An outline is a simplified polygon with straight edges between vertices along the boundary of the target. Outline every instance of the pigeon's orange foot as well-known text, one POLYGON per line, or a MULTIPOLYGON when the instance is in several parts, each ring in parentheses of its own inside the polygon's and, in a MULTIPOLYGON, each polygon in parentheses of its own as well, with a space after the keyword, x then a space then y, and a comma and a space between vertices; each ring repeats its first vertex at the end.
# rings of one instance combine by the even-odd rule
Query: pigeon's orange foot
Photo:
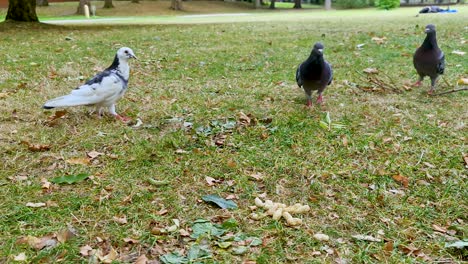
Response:
POLYGON ((435 90, 436 89, 432 88, 428 91, 428 95, 433 95, 435 91, 435 90))
POLYGON ((419 87, 421 85, 421 81, 417 81, 417 82, 412 85, 412 86, 419 87))
POLYGON ((307 108, 311 108, 312 106, 312 101, 309 99, 308 98, 306 105, 307 108))
POLYGON ((322 95, 319 95, 317 99, 317 104, 322 104, 323 103, 323 99, 322 95))
POLYGON ((125 123, 129 123, 127 122, 131 121, 131 118, 119 115, 120 114, 116 114, 115 117, 117 119, 125 123))

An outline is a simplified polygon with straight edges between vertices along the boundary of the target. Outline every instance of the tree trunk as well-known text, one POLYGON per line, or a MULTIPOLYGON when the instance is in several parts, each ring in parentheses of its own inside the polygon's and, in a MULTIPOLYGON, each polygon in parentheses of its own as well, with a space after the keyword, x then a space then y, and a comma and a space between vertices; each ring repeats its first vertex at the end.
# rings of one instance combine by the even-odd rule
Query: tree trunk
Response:
POLYGON ((139 0, 131 0, 131 3, 140 3, 139 0))
POLYGON ((331 0, 325 0, 325 9, 327 10, 331 10, 331 0))
POLYGON ((76 14, 84 15, 84 5, 88 5, 89 8, 91 5, 91 4, 90 0, 80 0, 79 2, 79 6, 78 6, 76 14))
POLYGON ((182 0, 171 0, 171 6, 170 8, 174 10, 182 10, 182 0))
POLYGON ((271 0, 269 8, 271 9, 275 9, 275 4, 276 0, 271 0))
POLYGON ((296 9, 300 9, 302 8, 301 1, 303 0, 294 0, 294 4, 293 8, 296 9))
POLYGON ((36 0, 36 5, 39 6, 49 6, 49 4, 48 0, 36 0))
POLYGON ((112 2, 112 0, 104 0, 104 4, 103 8, 114 8, 114 6, 112 2))
POLYGON ((19 21, 24 22, 37 22, 39 21, 36 13, 36 0, 9 0, 9 2, 7 14, 5 20, 19 21))
POLYGON ((254 3, 254 7, 257 9, 261 7, 261 5, 260 0, 255 0, 253 1, 254 3))

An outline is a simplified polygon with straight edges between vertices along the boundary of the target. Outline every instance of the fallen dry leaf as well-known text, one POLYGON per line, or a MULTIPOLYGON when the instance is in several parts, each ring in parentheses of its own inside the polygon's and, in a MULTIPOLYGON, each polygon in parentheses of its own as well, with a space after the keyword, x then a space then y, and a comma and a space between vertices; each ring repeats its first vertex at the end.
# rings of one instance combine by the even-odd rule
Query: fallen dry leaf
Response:
POLYGON ((388 252, 392 252, 393 250, 394 245, 393 241, 389 241, 385 243, 383 249, 384 251, 388 253, 388 252))
POLYGON ((138 244, 139 242, 140 241, 135 239, 129 238, 125 238, 122 240, 126 243, 133 244, 138 244))
POLYGON ((47 151, 51 149, 51 147, 50 145, 38 144, 33 144, 27 141, 21 141, 21 144, 23 144, 27 146, 28 148, 28 150, 35 152, 47 151))
POLYGON ((67 228, 57 233, 56 236, 57 240, 61 243, 65 243, 67 241, 71 238, 75 236, 75 234, 71 228, 67 228))
POLYGON ((9 94, 10 93, 2 92, 0 94, 0 99, 6 98, 9 94))
POLYGON ((207 181, 208 186, 215 186, 213 185, 223 182, 220 180, 218 180, 208 176, 206 176, 205 179, 206 183, 207 181))
POLYGON ((142 254, 144 255, 139 256, 134 263, 135 264, 146 264, 148 261, 148 257, 147 259, 146 255, 142 254))
POLYGON ((21 262, 26 261, 27 257, 25 253, 23 252, 19 254, 14 257, 14 261, 21 262))
POLYGON ((99 260, 103 263, 111 263, 115 260, 117 259, 118 255, 117 251, 115 251, 112 247, 111 249, 107 255, 103 256, 101 255, 103 254, 98 254, 101 252, 98 252, 97 257, 98 255, 99 260))
POLYGON ((186 237, 190 236, 190 233, 184 229, 180 229, 179 232, 181 236, 186 237))
POLYGON ((50 248, 55 247, 58 243, 58 242, 54 234, 50 235, 47 235, 43 237, 40 238, 32 236, 27 236, 19 238, 16 242, 16 244, 26 244, 33 248, 37 250, 40 250, 44 248, 50 248))
POLYGON ((259 181, 263 180, 264 176, 262 173, 253 173, 248 175, 253 178, 258 181, 259 181))
POLYGON ((99 156, 104 155, 104 153, 99 152, 92 150, 94 151, 91 151, 87 153, 86 153, 88 157, 92 160, 98 157, 99 156))
POLYGON ((48 122, 51 122, 56 120, 66 115, 67 113, 67 111, 65 110, 59 110, 61 111, 57 111, 52 115, 48 118, 48 122))
POLYGON ((85 245, 85 246, 80 247, 80 254, 85 257, 88 256, 90 256, 91 251, 93 250, 89 245, 85 245))
POLYGON ((50 182, 45 178, 41 178, 40 183, 41 181, 41 188, 44 189, 49 189, 51 184, 51 182, 50 182))
POLYGON ((363 70, 365 73, 370 74, 376 74, 380 72, 375 68, 367 68, 363 70))
POLYGON ((465 168, 468 168, 468 154, 466 154, 462 153, 463 159, 465 163, 465 168))
POLYGON ((75 158, 71 158, 65 161, 68 162, 66 163, 77 165, 90 165, 90 163, 91 159, 89 158, 81 158, 77 157, 75 158))
POLYGON ((460 85, 468 85, 468 78, 460 78, 457 83, 460 85))
POLYGON ((25 204, 27 205, 25 206, 35 208, 41 207, 45 207, 46 205, 46 203, 41 203, 43 202, 35 203, 29 202, 25 204))
POLYGON ((397 182, 403 185, 403 187, 408 188, 409 182, 408 178, 399 174, 397 175, 392 176, 393 179, 397 182))
POLYGON ((376 238, 372 236, 368 235, 353 235, 352 237, 358 240, 361 240, 373 242, 380 242, 383 241, 379 238, 376 238))
POLYGON ((432 225, 433 230, 439 232, 443 233, 447 233, 447 229, 442 227, 435 224, 432 225))
POLYGON ((466 54, 466 52, 462 51, 455 50, 451 52, 453 53, 451 54, 454 54, 462 56, 466 54))
POLYGON ((384 42, 388 39, 385 37, 380 38, 378 37, 373 37, 370 39, 376 43, 376 44, 380 45, 384 43, 386 43, 384 42))
POLYGON ((122 225, 127 224, 127 220, 126 216, 120 217, 115 216, 114 215, 113 220, 116 222, 122 225))
POLYGON ((329 240, 329 236, 325 234, 317 233, 318 234, 314 234, 313 237, 314 238, 320 241, 327 241, 329 240))

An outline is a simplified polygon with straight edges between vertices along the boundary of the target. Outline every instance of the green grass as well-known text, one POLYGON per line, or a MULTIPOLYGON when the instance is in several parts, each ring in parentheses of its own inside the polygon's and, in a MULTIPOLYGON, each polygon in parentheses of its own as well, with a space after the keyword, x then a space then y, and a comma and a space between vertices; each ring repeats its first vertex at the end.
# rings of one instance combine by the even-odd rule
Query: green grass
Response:
MULTIPOLYGON (((452 86, 461 78, 468 75, 466 57, 452 54, 453 50, 466 51, 466 7, 459 7, 459 14, 415 16, 417 9, 341 11, 326 13, 316 11, 257 13, 239 23, 225 17, 197 19, 171 18, 176 25, 113 25, 33 28, 29 30, 2 24, 0 83, 0 138, 2 199, 0 203, 0 261, 8 263, 24 251, 29 262, 87 263, 91 260, 79 254, 80 247, 88 245, 107 254, 111 248, 117 250, 120 263, 130 263, 144 253, 150 260, 174 251, 185 253, 195 243, 209 245, 213 256, 203 263, 241 263, 250 259, 260 263, 334 263, 341 258, 353 263, 427 263, 444 260, 459 264, 467 260, 466 251, 444 248, 447 241, 467 238, 467 175, 462 153, 466 153, 467 93, 463 92, 434 97, 426 96, 430 82, 400 94, 364 92, 354 87, 353 83, 365 85, 357 73, 368 67, 377 68, 400 87, 416 79, 410 55, 424 38, 423 27, 429 23, 437 24, 439 44, 446 54, 447 70, 443 78, 452 86), (132 48, 140 60, 131 62, 132 72, 128 92, 116 107, 118 112, 144 122, 138 129, 124 125, 110 117, 98 119, 84 107, 72 108, 51 127, 46 121, 55 111, 42 111, 41 106, 47 99, 67 93, 98 70, 108 66, 117 48, 125 45, 132 48), (216 246, 217 237, 207 237, 196 241, 175 233, 156 235, 151 232, 154 226, 165 227, 173 225, 172 219, 179 219, 181 227, 189 232, 193 222, 200 218, 221 222, 222 217, 233 218, 238 223, 230 232, 261 238, 264 243, 239 256, 216 246), (326 57, 334 67, 334 83, 324 92, 325 105, 304 109, 305 95, 296 87, 294 76, 297 65, 306 58, 316 40, 324 43, 326 57), (312 211, 299 216, 304 222, 299 228, 292 228, 269 217, 256 221, 249 219, 254 198, 263 193, 271 200, 288 204, 301 203, 310 205, 312 211), (16 241, 25 236, 43 237, 64 230, 68 225, 76 229, 78 235, 51 249, 37 250, 16 241), (205 194, 235 195, 238 210, 223 211, 200 200, 205 194), (41 189, 41 179, 88 172, 93 178, 71 185, 52 184, 49 189, 41 189), (258 120, 248 127, 222 128, 229 121, 238 121, 240 111, 258 120), (66 160, 85 157, 92 150, 104 153, 87 165, 71 164, 66 160), (321 128, 327 111, 333 122, 347 125, 343 130, 321 128), (22 141, 51 146, 49 151, 31 152, 22 141), (383 238, 382 242, 357 241, 351 237, 360 234, 383 238), (51 202, 57 204, 39 208, 26 207, 27 202, 51 202), (407 189, 391 177, 398 174, 409 179, 407 189), (322 243, 312 237, 317 233, 329 234, 330 240, 322 243), (205 176, 224 181, 213 186, 206 185, 205 176), (420 250, 426 259, 407 252, 410 247, 420 250), (388 38, 379 46, 370 39, 374 36, 388 38), (224 134, 226 140, 221 147, 213 143, 224 134), (434 231, 434 225, 449 229, 446 234, 434 231), (261 172, 264 180, 256 181, 250 175, 261 172), (137 244, 125 243, 124 237, 140 240, 137 244), (113 217, 127 218, 127 224, 119 224, 113 217), (393 248, 386 252, 383 245, 393 241, 393 248), (182 122, 191 122, 192 128, 186 128, 182 122), (168 184, 155 185, 154 180, 168 184), (205 133, 196 131, 203 126, 205 133), (365 44, 360 51, 357 44, 365 44)), ((453 89, 441 80, 438 91, 453 89)))

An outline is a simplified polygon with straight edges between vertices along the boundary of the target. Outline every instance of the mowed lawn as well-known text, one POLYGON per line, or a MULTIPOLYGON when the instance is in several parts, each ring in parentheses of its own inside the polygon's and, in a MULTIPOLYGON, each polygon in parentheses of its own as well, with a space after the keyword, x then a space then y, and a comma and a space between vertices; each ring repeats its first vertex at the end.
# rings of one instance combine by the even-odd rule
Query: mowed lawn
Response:
POLYGON ((409 86, 418 79, 412 64, 412 54, 425 37, 424 26, 430 22, 436 24, 439 44, 446 54, 446 73, 438 83, 437 92, 455 89, 460 79, 468 77, 467 55, 453 53, 467 51, 467 7, 458 7, 459 13, 414 16, 419 9, 338 11, 309 11, 250 14, 252 22, 218 24, 213 17, 208 24, 64 26, 1 28, 0 51, 0 148, 1 158, 0 183, 2 195, 0 202, 0 262, 23 260, 29 263, 134 263, 138 258, 143 263, 363 263, 461 263, 467 260, 467 250, 446 246, 467 238, 467 147, 468 97, 466 91, 428 97, 429 79, 419 89, 409 86), (99 119, 85 107, 70 108, 62 117, 40 108, 46 100, 67 93, 110 64, 118 47, 130 46, 139 59, 130 62, 132 69, 128 92, 117 106, 117 111, 134 119, 129 126, 108 116, 99 119), (318 40, 325 44, 325 57, 334 67, 334 81, 324 93, 324 105, 306 109, 304 92, 296 86, 294 76, 297 65, 309 55, 312 45, 318 40), (310 205, 310 212, 292 215, 302 219, 303 223, 295 227, 288 226, 283 218, 274 221, 270 215, 256 221, 249 215, 266 211, 253 208, 255 196, 290 205, 297 203, 310 205), (238 209, 223 210, 202 200, 207 194, 216 194, 237 203, 238 209), (72 184, 52 182, 54 177, 87 174, 87 179, 72 184), (369 77, 382 83, 376 86, 369 82, 363 70, 369 68, 379 72, 369 77))

